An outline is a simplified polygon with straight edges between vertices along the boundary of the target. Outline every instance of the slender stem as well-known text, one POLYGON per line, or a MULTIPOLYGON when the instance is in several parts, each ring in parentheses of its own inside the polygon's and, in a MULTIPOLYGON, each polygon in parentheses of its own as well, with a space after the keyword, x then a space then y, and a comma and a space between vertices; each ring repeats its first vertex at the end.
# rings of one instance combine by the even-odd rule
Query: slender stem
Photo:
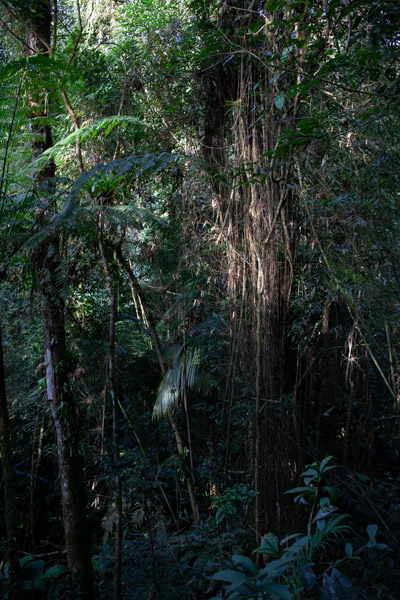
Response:
POLYGON ((191 473, 190 475, 191 477, 193 489, 193 499, 194 501, 192 505, 195 525, 199 523, 199 509, 196 496, 196 485, 194 475, 194 467, 192 447, 191 436, 190 419, 188 402, 187 385, 186 358, 186 337, 184 333, 184 335, 184 380, 183 392, 184 400, 184 407, 186 419, 186 424, 188 444, 191 473))
MULTIPOLYGON (((109 329, 109 348, 108 371, 109 388, 112 404, 113 433, 114 459, 115 466, 117 469, 119 458, 119 446, 120 442, 119 421, 119 404, 117 400, 116 377, 115 340, 115 331, 117 315, 117 295, 108 257, 103 244, 99 239, 99 244, 110 302, 109 329)), ((116 510, 115 533, 114 562, 114 600, 122 600, 122 488, 122 482, 119 474, 115 479, 115 506, 116 510)))
MULTIPOLYGON (((141 301, 149 323, 149 328, 152 335, 154 344, 160 368, 162 374, 165 375, 166 371, 166 367, 163 359, 161 343, 155 325, 154 317, 147 302, 140 284, 122 253, 121 246, 116 247, 116 254, 130 281, 132 286, 138 295, 141 301)), ((198 524, 199 520, 198 509, 192 480, 190 475, 185 474, 187 488, 191 506, 194 524, 198 524)), ((174 435, 178 452, 182 459, 184 456, 184 446, 180 434, 177 422, 171 410, 168 416, 174 435)))
POLYGON ((21 77, 19 84, 14 106, 12 117, 10 125, 6 142, 4 156, 3 158, 2 171, 0 183, 0 223, 2 216, 4 207, 3 196, 3 192, 5 189, 5 177, 9 150, 13 132, 17 109, 19 101, 22 85, 24 77, 21 77))
MULTIPOLYGON (((60 94, 64 102, 65 107, 73 123, 75 131, 79 132, 80 126, 79 119, 74 110, 72 106, 68 96, 65 90, 61 87, 61 83, 59 81, 59 88, 60 94)), ((83 173, 85 170, 80 143, 80 139, 79 134, 76 136, 75 147, 75 152, 77 160, 80 173, 83 173)))

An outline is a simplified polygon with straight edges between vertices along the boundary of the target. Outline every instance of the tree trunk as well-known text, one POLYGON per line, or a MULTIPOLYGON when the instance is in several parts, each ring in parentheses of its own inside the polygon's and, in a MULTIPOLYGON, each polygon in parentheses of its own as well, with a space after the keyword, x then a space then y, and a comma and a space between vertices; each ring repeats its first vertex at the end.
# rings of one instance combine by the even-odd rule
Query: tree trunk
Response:
POLYGON ((11 447, 9 418, 7 400, 1 327, 0 323, 0 445, 5 504, 5 518, 7 538, 7 556, 9 564, 10 592, 10 600, 16 600, 21 597, 21 577, 19 560, 18 556, 19 552, 17 536, 18 532, 18 520, 14 487, 14 483, 12 461, 12 451, 11 447))
POLYGON ((60 292, 60 265, 58 259, 58 236, 52 236, 44 240, 35 258, 43 304, 42 308, 47 394, 55 431, 58 467, 60 482, 65 538, 68 566, 74 577, 74 583, 83 587, 86 598, 93 598, 93 572, 91 560, 89 537, 86 514, 86 503, 83 472, 83 458, 79 449, 79 417, 69 383, 69 362, 66 348, 64 314, 64 305, 60 292))
MULTIPOLYGON (((290 315, 289 300, 293 277, 296 222, 293 207, 293 196, 289 183, 294 174, 289 157, 274 156, 285 123, 286 130, 293 126, 294 106, 285 106, 284 114, 276 107, 276 89, 268 83, 275 73, 262 60, 265 53, 279 53, 282 42, 262 28, 261 37, 254 48, 238 30, 254 24, 261 17, 256 10, 248 10, 249 3, 238 0, 221 9, 219 26, 225 32, 221 39, 221 47, 229 60, 223 61, 219 54, 214 68, 203 69, 205 114, 214 114, 213 131, 204 123, 204 155, 231 183, 230 189, 225 185, 225 190, 214 187, 217 195, 216 226, 219 230, 218 241, 223 240, 221 252, 230 304, 230 322, 232 326, 233 346, 241 349, 241 360, 230 370, 231 388, 237 378, 255 382, 255 399, 252 412, 254 441, 253 476, 256 491, 255 524, 259 535, 269 528, 279 531, 280 511, 280 486, 288 480, 290 458, 287 454, 287 434, 292 425, 289 417, 281 407, 285 396, 293 391, 294 379, 290 341, 287 334, 290 315), (241 49, 229 57, 228 39, 234 39, 233 47, 241 49), (280 465, 280 473, 276 473, 274 464, 280 465), (256 53, 261 60, 255 60, 256 53)), ((291 76, 284 74, 281 81, 291 76)), ((231 436, 230 424, 226 431, 231 436)))
MULTIPOLYGON (((64 321, 63 276, 59 254, 59 240, 57 232, 52 232, 43 239, 34 254, 33 258, 37 271, 42 300, 42 312, 47 395, 55 431, 66 549, 68 566, 72 575, 72 594, 76 594, 80 588, 86 599, 94 598, 93 579, 89 537, 86 514, 86 503, 83 473, 83 458, 79 449, 79 417, 69 383, 69 362, 66 346, 65 325, 64 321)), ((51 6, 48 0, 38 1, 31 18, 28 40, 31 54, 41 54, 49 57, 51 42, 51 6)), ((35 159, 52 145, 51 130, 46 122, 47 112, 46 94, 42 91, 31 98, 35 119, 31 124, 31 130, 34 135, 33 148, 35 159)), ((48 180, 55 176, 55 166, 51 160, 35 177, 45 201, 49 197, 48 211, 42 211, 39 221, 42 227, 55 208, 51 203, 51 184, 48 180)))

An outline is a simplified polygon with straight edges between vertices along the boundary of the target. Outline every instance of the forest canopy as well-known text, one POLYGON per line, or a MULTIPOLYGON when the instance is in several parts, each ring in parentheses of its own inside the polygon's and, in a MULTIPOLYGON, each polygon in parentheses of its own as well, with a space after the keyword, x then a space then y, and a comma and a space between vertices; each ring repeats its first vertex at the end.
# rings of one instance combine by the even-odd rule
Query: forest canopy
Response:
POLYGON ((400 144, 399 94, 400 4, 393 0, 167 0, 0 0, 0 504, 0 597, 7 599, 168 600, 399 599, 400 494, 400 278, 400 144))

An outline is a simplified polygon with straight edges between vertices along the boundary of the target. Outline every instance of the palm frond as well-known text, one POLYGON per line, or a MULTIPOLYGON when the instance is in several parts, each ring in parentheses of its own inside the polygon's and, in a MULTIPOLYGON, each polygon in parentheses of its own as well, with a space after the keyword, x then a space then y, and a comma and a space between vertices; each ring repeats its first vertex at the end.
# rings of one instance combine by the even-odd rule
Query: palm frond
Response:
POLYGON ((201 354, 199 348, 187 348, 185 352, 181 351, 177 353, 173 366, 168 370, 161 383, 153 410, 153 418, 161 420, 171 411, 172 411, 183 398, 185 386, 186 384, 186 389, 190 390, 194 388, 198 378, 201 367, 201 354))
POLYGON ((188 391, 196 391, 200 394, 206 393, 217 385, 209 364, 210 346, 213 347, 217 336, 212 335, 218 330, 219 319, 215 316, 197 325, 194 329, 190 331, 184 345, 177 348, 173 364, 164 377, 160 385, 153 411, 153 418, 161 420, 183 400, 185 386, 188 391))

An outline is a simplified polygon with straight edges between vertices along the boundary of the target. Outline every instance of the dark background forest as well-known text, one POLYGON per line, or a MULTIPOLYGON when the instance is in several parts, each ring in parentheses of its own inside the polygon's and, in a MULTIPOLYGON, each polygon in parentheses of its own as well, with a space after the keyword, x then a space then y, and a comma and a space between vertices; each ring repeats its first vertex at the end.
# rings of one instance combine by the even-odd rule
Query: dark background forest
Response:
POLYGON ((399 96, 400 4, 394 0, 0 0, 0 442, 1 459, 0 590, 1 598, 131 600, 284 599, 336 600, 400 598, 400 502, 400 277, 400 123, 399 96))

